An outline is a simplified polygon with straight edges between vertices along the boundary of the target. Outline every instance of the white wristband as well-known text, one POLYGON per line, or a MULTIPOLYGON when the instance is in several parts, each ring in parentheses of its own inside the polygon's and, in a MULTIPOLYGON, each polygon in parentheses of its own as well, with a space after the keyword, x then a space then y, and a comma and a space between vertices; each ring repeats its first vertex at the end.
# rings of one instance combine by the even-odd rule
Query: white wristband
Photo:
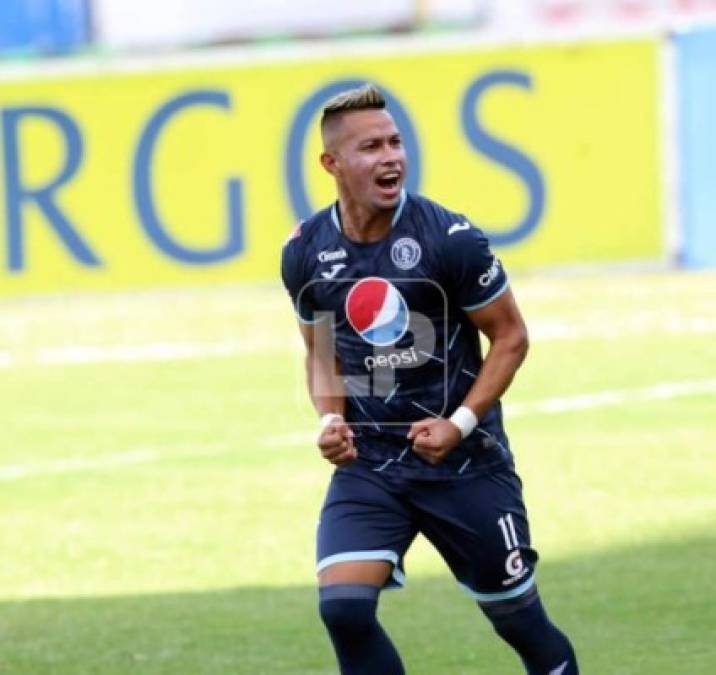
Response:
POLYGON ((333 422, 336 421, 343 421, 343 416, 338 413, 325 413, 320 419, 320 429, 323 430, 333 422))
POLYGON ((474 412, 469 408, 465 406, 459 406, 449 419, 460 431, 463 439, 467 437, 478 425, 478 418, 474 412))

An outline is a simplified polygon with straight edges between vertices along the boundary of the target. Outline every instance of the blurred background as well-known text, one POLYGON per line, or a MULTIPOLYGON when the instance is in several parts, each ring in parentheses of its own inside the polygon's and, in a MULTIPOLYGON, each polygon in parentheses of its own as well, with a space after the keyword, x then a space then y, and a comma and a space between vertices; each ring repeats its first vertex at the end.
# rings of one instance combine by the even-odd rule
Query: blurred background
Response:
MULTIPOLYGON (((0 674, 333 673, 332 654, 315 612, 313 533, 329 470, 314 451, 315 419, 304 391, 300 339, 277 273, 282 243, 299 221, 334 199, 333 185, 317 164, 321 104, 343 88, 370 80, 382 88, 403 134, 410 164, 408 186, 462 213, 487 232, 508 270, 532 335, 531 354, 505 399, 510 435, 541 555, 540 586, 556 621, 571 634, 587 675, 714 673, 716 501, 716 0, 384 0, 379 3, 268 0, 1 0, 0 5, 0 551, 0 674)), ((383 597, 381 610, 412 674, 517 673, 521 667, 458 590, 437 555, 420 539, 408 559, 408 589, 383 597)))
POLYGON ((375 8, 361 7, 353 3, 331 3, 326 0, 305 0, 301 2, 270 0, 252 6, 223 0, 158 0, 152 3, 141 3, 135 0, 118 3, 111 0, 5 0, 2 10, 2 49, 6 54, 43 56, 92 50, 169 49, 202 48, 210 45, 307 38, 326 39, 368 32, 378 35, 445 28, 470 30, 477 42, 492 34, 499 39, 561 30, 567 36, 595 30, 611 33, 635 28, 666 30, 696 24, 708 24, 716 14, 716 3, 712 0, 484 0, 388 0, 375 8))
POLYGON ((716 264, 711 181, 716 145, 713 128, 716 1, 708 0, 510 0, 393 0, 369 7, 356 3, 266 1, 252 6, 225 1, 5 0, 0 6, 0 94, 2 98, 2 177, 0 195, 5 221, 0 292, 2 296, 63 290, 139 287, 274 279, 279 246, 293 224, 332 199, 332 186, 314 160, 319 149, 314 120, 323 102, 339 88, 371 79, 384 88, 404 131, 412 165, 411 186, 463 211, 490 234, 513 271, 598 262, 658 262, 699 269, 716 264))

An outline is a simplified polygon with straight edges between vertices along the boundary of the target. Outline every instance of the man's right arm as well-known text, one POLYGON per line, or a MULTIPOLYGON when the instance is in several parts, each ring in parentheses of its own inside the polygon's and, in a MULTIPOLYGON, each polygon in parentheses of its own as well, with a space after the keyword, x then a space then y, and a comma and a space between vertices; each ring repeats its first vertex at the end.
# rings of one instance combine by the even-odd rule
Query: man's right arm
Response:
POLYGON ((343 418, 345 401, 345 393, 342 379, 340 377, 340 364, 335 354, 329 321, 325 320, 310 324, 299 322, 300 331, 306 347, 306 379, 310 398, 321 419, 321 429, 317 443, 323 457, 335 465, 340 466, 354 460, 357 454, 353 441, 353 433, 343 418))
POLYGON ((316 323, 308 324, 299 322, 299 327, 306 349, 305 365, 307 386, 312 403, 321 418, 331 413, 337 414, 342 417, 344 413, 344 392, 343 383, 340 377, 340 364, 331 345, 331 339, 329 322, 324 320, 316 323))
POLYGON ((317 443, 323 457, 332 463, 339 466, 355 459, 356 455, 352 432, 344 420, 344 389, 336 357, 330 321, 326 319, 316 321, 316 307, 311 296, 311 289, 306 284, 308 276, 303 264, 306 259, 299 226, 284 247, 282 254, 281 273, 284 284, 293 302, 298 319, 300 331, 306 347, 306 376, 310 398, 321 419, 321 429, 317 443))

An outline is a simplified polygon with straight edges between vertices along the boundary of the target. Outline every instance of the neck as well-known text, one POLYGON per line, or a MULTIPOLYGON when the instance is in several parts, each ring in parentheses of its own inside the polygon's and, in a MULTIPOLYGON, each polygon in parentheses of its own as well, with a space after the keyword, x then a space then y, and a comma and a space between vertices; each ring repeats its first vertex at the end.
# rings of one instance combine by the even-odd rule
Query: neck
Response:
POLYGON ((378 241, 386 237, 391 230, 395 209, 375 209, 358 203, 347 195, 339 194, 339 200, 338 204, 343 234, 349 239, 359 242, 371 242, 378 241))

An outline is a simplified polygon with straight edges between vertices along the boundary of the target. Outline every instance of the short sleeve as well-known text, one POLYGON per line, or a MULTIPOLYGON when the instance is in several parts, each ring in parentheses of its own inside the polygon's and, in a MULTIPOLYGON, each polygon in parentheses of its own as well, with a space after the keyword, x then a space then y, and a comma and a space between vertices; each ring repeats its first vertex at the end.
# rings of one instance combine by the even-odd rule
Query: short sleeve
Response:
POLYGON ((505 292, 509 285, 506 273, 500 261, 491 250, 486 236, 478 229, 464 220, 449 227, 447 231, 447 242, 444 250, 446 271, 458 304, 464 311, 473 311, 488 305, 505 292))
POLYGON ((295 240, 289 240, 283 248, 281 263, 281 272, 283 283, 291 298, 298 319, 303 323, 315 323, 314 318, 315 307, 313 302, 311 286, 306 283, 301 249, 295 244, 295 240))

